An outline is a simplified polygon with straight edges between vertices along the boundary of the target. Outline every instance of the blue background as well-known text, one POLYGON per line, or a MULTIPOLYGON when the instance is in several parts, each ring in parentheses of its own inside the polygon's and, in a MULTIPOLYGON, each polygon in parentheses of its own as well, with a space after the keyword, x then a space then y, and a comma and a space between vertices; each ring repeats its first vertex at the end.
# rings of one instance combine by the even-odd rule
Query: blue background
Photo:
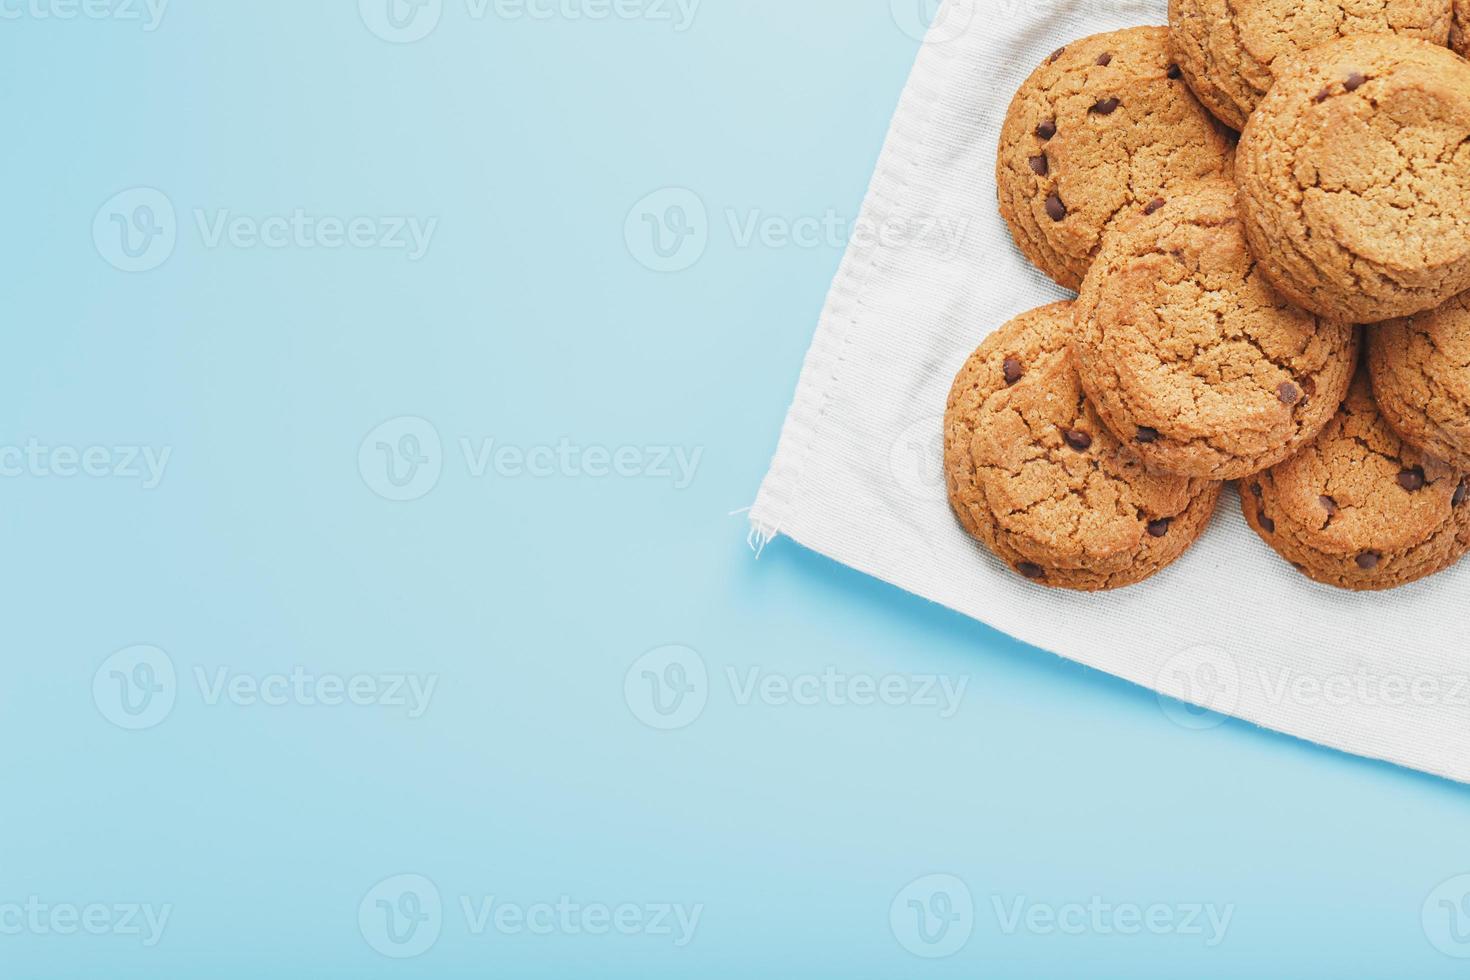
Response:
POLYGON ((0 974, 19 977, 753 976, 1459 976, 1468 968, 1432 946, 1420 916, 1432 888, 1470 868, 1470 798, 1461 787, 1229 723, 1197 732, 1174 724, 1151 693, 1070 664, 779 542, 753 561, 737 510, 754 499, 841 246, 743 243, 730 222, 854 216, 917 45, 883 0, 704 0, 686 31, 650 17, 472 16, 464 0, 447 0, 436 30, 413 44, 376 37, 353 2, 175 0, 154 32, 126 19, 0 19, 7 336, 0 445, 169 448, 167 474, 153 490, 124 475, 62 477, 31 464, 0 480, 7 674, 0 688, 0 903, 147 903, 173 906, 161 943, 126 935, 0 934, 0 974), (529 904, 568 896, 579 902, 703 905, 695 940, 678 949, 667 935, 471 934, 459 896, 529 904), (439 219, 426 256, 379 248, 209 247, 194 213, 266 216, 300 209, 315 216, 439 219), (300 666, 320 676, 437 675, 438 689, 422 718, 393 706, 207 703, 194 671, 264 677, 300 666), (725 670, 794 676, 831 668, 868 676, 942 674, 969 679, 953 718, 919 705, 737 703, 725 670), (681 447, 702 452, 695 479, 472 473, 457 449, 460 438, 520 446, 681 447), (1234 906, 1227 936, 1211 949, 1201 936, 1003 931, 994 897, 1056 908, 1071 902, 1234 906), (889 925, 890 904, 909 881, 934 872, 963 879, 976 905, 972 937, 947 960, 914 957, 889 925), (655 731, 624 697, 624 677, 645 652, 670 643, 690 646, 709 668, 708 706, 687 728, 655 731), (442 935, 415 960, 379 956, 357 913, 376 883, 404 872, 426 876, 443 896, 442 935), (177 668, 176 705, 156 727, 131 732, 112 724, 92 681, 114 651, 156 645, 177 668), (91 228, 115 193, 156 187, 177 210, 177 244, 158 269, 119 272, 91 228), (386 501, 358 448, 380 422, 424 418, 443 439, 438 485, 410 502, 386 501), (667 187, 691 189, 706 208, 707 247, 687 270, 655 273, 624 224, 637 202, 667 187))

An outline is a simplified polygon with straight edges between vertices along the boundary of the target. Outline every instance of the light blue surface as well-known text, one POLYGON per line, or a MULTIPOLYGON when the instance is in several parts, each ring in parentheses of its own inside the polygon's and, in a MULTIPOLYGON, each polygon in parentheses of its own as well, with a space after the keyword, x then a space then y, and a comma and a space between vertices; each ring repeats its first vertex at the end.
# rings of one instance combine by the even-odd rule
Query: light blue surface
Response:
POLYGON ((544 0, 487 7, 445 0, 432 33, 400 45, 370 3, 175 0, 152 32, 135 20, 37 16, 113 7, 5 0, 3 165, 8 366, 0 400, 7 668, 0 694, 0 975, 7 977, 1239 977, 1463 977, 1450 909, 1470 940, 1466 789, 1229 723, 1197 732, 1174 724, 1151 694, 1032 649, 780 542, 754 563, 734 510, 751 502, 892 110, 918 46, 883 0, 705 0, 685 25, 654 19, 672 3, 544 0), (416 221, 428 250, 375 247, 398 217, 416 221), (965 685, 952 714, 921 696, 926 675, 965 685), (425 687, 416 701, 390 689, 408 676, 425 687), (663 223, 662 258, 643 215, 663 223), (1193 904, 1230 918, 1218 932, 1193 904))

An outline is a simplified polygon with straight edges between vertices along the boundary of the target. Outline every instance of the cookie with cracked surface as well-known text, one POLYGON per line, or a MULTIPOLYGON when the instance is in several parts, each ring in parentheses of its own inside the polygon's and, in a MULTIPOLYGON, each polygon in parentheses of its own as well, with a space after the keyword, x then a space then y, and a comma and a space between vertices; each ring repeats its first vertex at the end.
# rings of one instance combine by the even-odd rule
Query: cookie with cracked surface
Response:
POLYGON ((1041 585, 1085 591, 1113 589, 1139 582, 1173 562, 1199 537, 1212 514, 1222 487, 1220 483, 1149 473, 1135 454, 1109 434, 1083 397, 1067 342, 1072 328, 1071 303, 1063 301, 1020 315, 991 334, 962 366, 950 393, 945 420, 945 464, 950 502, 962 526, 1019 574, 1041 585))
POLYGON ((1453 9, 1453 21, 1449 41, 1450 47, 1463 57, 1470 58, 1470 0, 1454 0, 1453 9))
POLYGON ((1393 35, 1348 37, 1325 44, 1287 66, 1248 123, 1238 149, 1235 173, 1248 240, 1261 266, 1278 289, 1297 304, 1325 316, 1370 323, 1433 309, 1470 286, 1470 64, 1445 48, 1393 35))
POLYGON ((1339 37, 1368 34, 1399 34, 1443 45, 1450 34, 1452 0, 1301 0, 1169 0, 1170 50, 1200 101, 1225 123, 1238 131, 1275 81, 1278 70, 1300 54, 1339 37))
POLYGON ((1246 244, 1231 184, 1214 180, 1153 203, 1114 227, 1084 283, 1077 303, 1074 342, 1083 385, 1105 424, 1154 470, 1202 478, 1233 479, 1253 474, 1291 455, 1329 423, 1351 382, 1357 361, 1358 331, 1352 324, 1318 317, 1290 304, 1264 280, 1246 244))
POLYGON ((1406 442, 1462 471, 1470 472, 1470 294, 1462 294, 1432 312, 1386 322, 1369 328, 1368 362, 1376 401, 1382 414, 1406 442))
POLYGON ((1061 285, 1075 290, 1089 267, 1113 215, 1145 202, 1187 180, 1230 173, 1232 144, 1192 94, 1167 55, 1167 28, 1139 27, 1087 37, 1058 50, 1030 75, 1013 98, 1001 131, 997 164, 997 187, 1001 213, 1023 255, 1061 285))
POLYGON ((1341 409, 1317 439, 1288 460, 1240 484, 1245 519, 1266 543, 1313 580, 1350 590, 1377 590, 1400 586, 1446 569, 1470 550, 1470 480, 1446 464, 1405 444, 1376 409, 1366 372, 1360 371, 1341 409))

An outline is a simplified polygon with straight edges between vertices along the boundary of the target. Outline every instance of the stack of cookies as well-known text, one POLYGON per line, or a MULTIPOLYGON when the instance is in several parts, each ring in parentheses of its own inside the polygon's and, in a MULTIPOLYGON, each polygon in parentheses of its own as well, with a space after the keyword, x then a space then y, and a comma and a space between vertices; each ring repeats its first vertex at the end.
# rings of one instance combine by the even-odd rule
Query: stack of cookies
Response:
POLYGON ((1470 67, 1448 44, 1470 52, 1470 0, 1170 0, 1170 28, 1140 27, 1087 37, 1055 51, 1028 78, 1011 103, 1000 137, 997 172, 1000 211, 1024 257, 1078 297, 1022 314, 991 333, 958 372, 944 419, 949 498, 962 526, 1019 574, 1041 585, 1082 590, 1111 589, 1139 582, 1173 562, 1205 531, 1226 481, 1236 481, 1246 521, 1270 547, 1315 581, 1354 590, 1389 589, 1444 570, 1470 550, 1470 67))

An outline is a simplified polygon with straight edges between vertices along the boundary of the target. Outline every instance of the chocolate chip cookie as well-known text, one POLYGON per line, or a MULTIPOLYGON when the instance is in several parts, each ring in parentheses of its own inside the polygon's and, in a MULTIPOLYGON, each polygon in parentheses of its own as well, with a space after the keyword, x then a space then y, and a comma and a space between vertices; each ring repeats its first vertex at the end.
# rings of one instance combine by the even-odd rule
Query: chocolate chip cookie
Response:
POLYGON ((1350 384, 1357 361, 1358 331, 1352 324, 1315 316, 1289 303, 1264 280, 1246 244, 1231 183, 1219 179, 1158 198, 1116 223, 1083 285, 1077 305, 1074 341, 1083 387, 1105 424, 1154 470, 1202 478, 1233 479, 1252 474, 1289 456, 1326 426, 1350 384))
POLYGON ((1012 101, 1000 135, 997 171, 1000 210, 1023 254, 1062 286, 1074 289, 1079 285, 1113 216, 1189 180, 1230 173, 1232 145, 1191 93, 1167 53, 1167 29, 1159 27, 1140 27, 1087 37, 1056 51, 1026 80, 1012 101))
POLYGON ((1369 323, 1432 309, 1470 287, 1470 64, 1443 47, 1391 34, 1342 38, 1319 47, 1286 67, 1249 121, 1241 138, 1235 170, 1247 236, 1263 271, 1287 298, 1323 316, 1369 323))
POLYGON ((963 527, 1022 576, 1042 585, 1088 591, 1116 588, 1142 581, 1175 560, 1200 535, 1214 511, 1221 483, 1149 473, 1135 454, 1107 431, 1083 396, 1068 343, 1072 327, 1071 304, 1064 301, 1020 315, 990 335, 960 369, 950 394, 945 420, 945 462, 950 502, 963 527))
POLYGON ((1470 294, 1462 294, 1432 312, 1382 323, 1369 329, 1368 360, 1376 401, 1383 415, 1405 441, 1463 471, 1470 471, 1470 294))
POLYGON ((1240 484, 1244 516, 1264 541, 1304 573, 1318 582, 1353 590, 1379 590, 1406 584, 1450 567, 1470 548, 1470 482, 1460 471, 1405 444, 1376 409, 1366 371, 1359 373, 1339 412, 1318 437, 1290 459, 1240 484))
POLYGON ((1452 0, 1286 0, 1169 0, 1170 50, 1200 101, 1225 123, 1238 131, 1275 80, 1278 69, 1302 53, 1341 36, 1394 33, 1443 45, 1450 34, 1452 0))

